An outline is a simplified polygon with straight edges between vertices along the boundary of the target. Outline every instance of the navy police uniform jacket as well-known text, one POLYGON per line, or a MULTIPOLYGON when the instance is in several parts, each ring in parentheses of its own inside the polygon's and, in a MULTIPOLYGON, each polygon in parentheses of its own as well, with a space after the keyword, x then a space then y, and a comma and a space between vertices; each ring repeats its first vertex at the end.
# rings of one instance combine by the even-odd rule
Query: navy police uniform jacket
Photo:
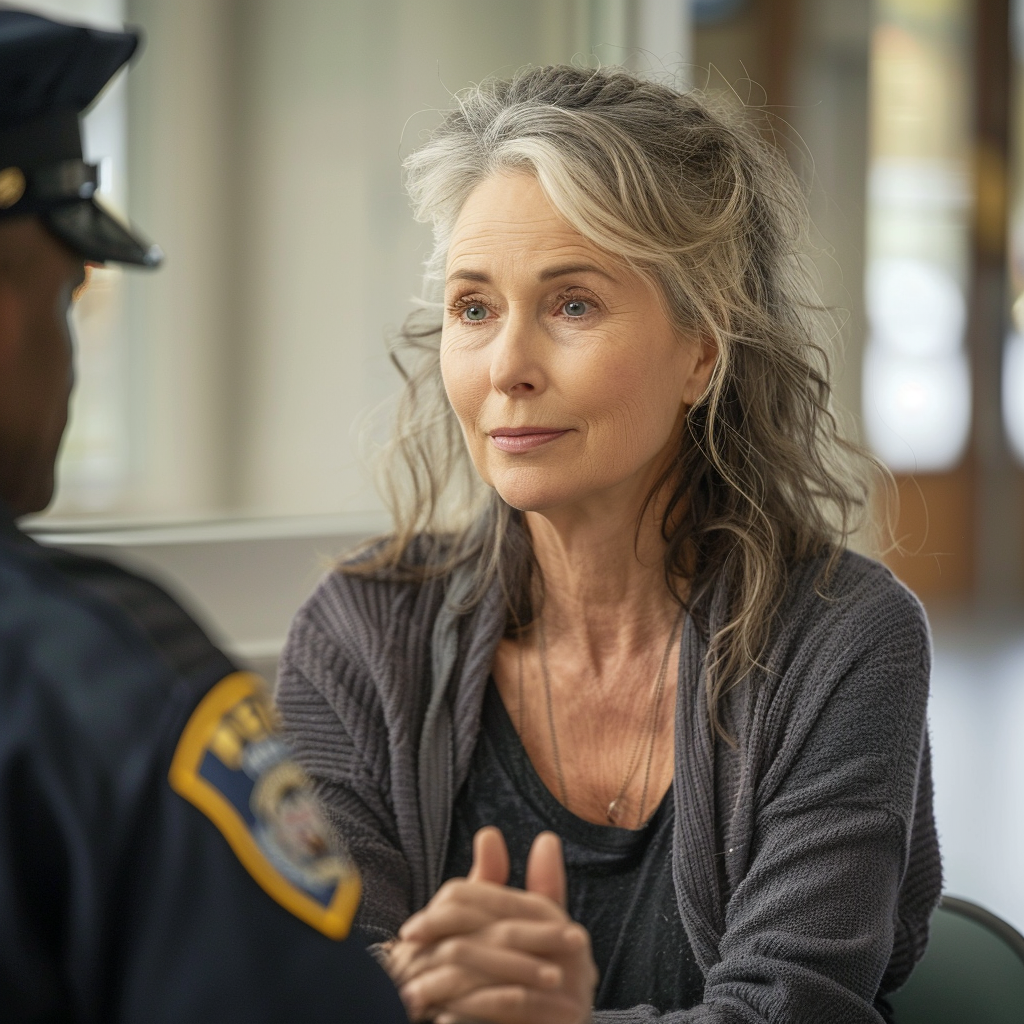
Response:
POLYGON ((373 1024, 407 1020, 393 986, 349 927, 359 897, 358 876, 327 830, 306 780, 276 732, 274 711, 258 677, 237 671, 178 605, 154 584, 104 562, 42 547, 22 535, 0 508, 0 1021, 345 1021, 373 1024))

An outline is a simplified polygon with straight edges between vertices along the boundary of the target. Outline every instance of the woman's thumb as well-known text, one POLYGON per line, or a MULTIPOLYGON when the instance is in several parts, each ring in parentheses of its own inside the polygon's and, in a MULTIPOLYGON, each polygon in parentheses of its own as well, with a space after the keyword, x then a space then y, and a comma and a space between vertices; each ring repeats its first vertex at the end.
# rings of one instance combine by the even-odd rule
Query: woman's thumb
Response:
POLYGON ((476 832, 473 842, 473 863, 468 876, 469 881, 485 881, 503 885, 507 884, 510 868, 509 855, 501 831, 495 826, 486 826, 476 832))
POLYGON ((526 890, 547 896, 564 909, 566 906, 566 879, 561 840, 554 832, 541 832, 534 840, 527 860, 526 877, 526 890))

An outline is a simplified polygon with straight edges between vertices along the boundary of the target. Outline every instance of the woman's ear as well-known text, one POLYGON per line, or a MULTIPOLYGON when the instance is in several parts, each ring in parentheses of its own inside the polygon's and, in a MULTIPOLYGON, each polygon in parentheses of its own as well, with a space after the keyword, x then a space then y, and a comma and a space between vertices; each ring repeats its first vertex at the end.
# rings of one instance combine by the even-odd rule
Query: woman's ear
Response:
POLYGON ((706 392, 719 356, 719 349, 717 341, 713 335, 693 334, 686 341, 691 353, 690 373, 684 385, 683 402, 688 406, 695 404, 706 392))

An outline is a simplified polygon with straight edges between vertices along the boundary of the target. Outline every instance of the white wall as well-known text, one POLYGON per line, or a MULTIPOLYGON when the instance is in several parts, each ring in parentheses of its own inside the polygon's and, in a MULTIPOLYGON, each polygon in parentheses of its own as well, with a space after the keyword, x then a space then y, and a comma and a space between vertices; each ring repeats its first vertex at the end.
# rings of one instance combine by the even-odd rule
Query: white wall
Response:
POLYGON ((367 473, 361 471, 358 438, 368 412, 394 391, 397 379, 385 354, 385 336, 398 328, 419 285, 422 261, 429 245, 429 230, 412 222, 402 190, 400 162, 457 89, 495 73, 508 73, 524 64, 566 60, 587 48, 593 24, 577 17, 579 4, 538 0, 432 0, 394 0, 381 4, 311 0, 286 5, 270 0, 247 5, 241 167, 247 168, 241 223, 240 351, 246 354, 234 498, 241 507, 276 514, 372 510, 378 503, 367 473))
POLYGON ((130 368, 133 484, 125 511, 177 515, 222 507, 227 494, 224 483, 225 435, 228 422, 226 398, 234 390, 227 360, 232 321, 232 269, 240 257, 231 236, 233 180, 232 155, 234 5, 223 0, 130 0, 126 17, 145 32, 145 49, 129 75, 130 186, 132 219, 166 251, 166 262, 156 273, 136 272, 129 277, 130 368))

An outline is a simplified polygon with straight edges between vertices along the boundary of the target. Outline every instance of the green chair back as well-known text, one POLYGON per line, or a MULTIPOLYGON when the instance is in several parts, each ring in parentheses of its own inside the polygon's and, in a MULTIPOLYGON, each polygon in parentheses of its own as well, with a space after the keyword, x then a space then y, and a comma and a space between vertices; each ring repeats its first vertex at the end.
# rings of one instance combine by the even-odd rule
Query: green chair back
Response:
POLYGON ((903 988, 888 997, 897 1024, 1024 1024, 1024 938, 1008 924, 982 908, 965 900, 944 897, 932 918, 930 940, 926 953, 903 988))

